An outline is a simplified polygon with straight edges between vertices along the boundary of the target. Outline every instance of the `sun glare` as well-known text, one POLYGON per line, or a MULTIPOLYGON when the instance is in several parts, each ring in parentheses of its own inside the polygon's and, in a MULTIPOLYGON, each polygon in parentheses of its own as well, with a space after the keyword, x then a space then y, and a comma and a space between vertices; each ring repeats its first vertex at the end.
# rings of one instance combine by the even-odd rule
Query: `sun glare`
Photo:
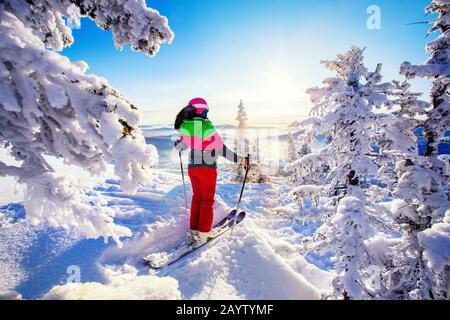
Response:
POLYGON ((295 69, 282 62, 270 63, 263 67, 259 75, 255 76, 252 95, 256 101, 260 101, 258 112, 258 116, 265 118, 266 123, 268 118, 272 121, 278 122, 288 110, 300 109, 304 99, 301 88, 298 85, 299 81, 295 73, 295 69))
POLYGON ((300 94, 298 86, 296 85, 297 81, 293 71, 285 65, 281 64, 276 64, 264 69, 260 76, 255 83, 256 83, 256 89, 258 96, 275 108, 291 106, 296 103, 300 94))

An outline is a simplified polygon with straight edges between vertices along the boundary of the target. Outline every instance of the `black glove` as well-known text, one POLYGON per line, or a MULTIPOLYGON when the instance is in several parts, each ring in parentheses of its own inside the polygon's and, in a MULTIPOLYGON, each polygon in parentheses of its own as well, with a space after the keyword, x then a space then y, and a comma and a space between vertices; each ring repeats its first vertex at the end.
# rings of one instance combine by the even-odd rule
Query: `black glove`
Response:
POLYGON ((183 144, 181 139, 179 139, 175 141, 174 145, 175 149, 181 152, 182 151, 186 148, 185 147, 183 144))
POLYGON ((242 163, 244 166, 244 167, 246 170, 250 168, 250 155, 248 155, 244 158, 242 158, 242 163))

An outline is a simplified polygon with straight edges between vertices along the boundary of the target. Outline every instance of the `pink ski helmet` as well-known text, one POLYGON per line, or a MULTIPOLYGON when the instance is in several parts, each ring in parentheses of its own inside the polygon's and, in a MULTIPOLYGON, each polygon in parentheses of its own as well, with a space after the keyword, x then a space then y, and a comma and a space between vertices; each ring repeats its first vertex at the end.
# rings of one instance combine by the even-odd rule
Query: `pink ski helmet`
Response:
POLYGON ((196 114, 204 118, 207 118, 207 114, 209 110, 209 108, 205 99, 201 98, 195 98, 191 100, 190 100, 188 104, 188 106, 191 106, 196 108, 196 114))

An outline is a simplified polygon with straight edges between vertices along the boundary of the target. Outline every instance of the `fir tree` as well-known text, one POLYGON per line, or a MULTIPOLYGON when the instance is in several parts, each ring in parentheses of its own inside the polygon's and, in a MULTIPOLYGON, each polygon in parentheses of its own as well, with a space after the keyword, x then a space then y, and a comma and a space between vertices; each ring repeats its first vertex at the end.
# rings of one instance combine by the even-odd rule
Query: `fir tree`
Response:
POLYGON ((314 247, 318 252, 334 251, 337 276, 333 282, 334 290, 333 296, 339 298, 357 299, 370 298, 376 294, 364 283, 371 266, 379 264, 367 249, 364 239, 369 239, 378 233, 387 231, 388 225, 387 211, 373 202, 370 196, 368 179, 377 175, 378 167, 371 152, 370 146, 376 132, 377 122, 381 116, 373 110, 393 104, 388 97, 392 88, 391 83, 381 83, 381 63, 374 72, 368 72, 363 62, 363 50, 353 46, 347 53, 338 55, 336 60, 322 62, 326 67, 336 73, 336 77, 325 79, 323 87, 308 89, 313 105, 311 117, 301 123, 309 128, 305 133, 311 145, 317 135, 325 135, 330 138, 328 143, 316 152, 308 154, 295 161, 291 165, 303 179, 293 191, 298 197, 322 196, 320 207, 311 209, 309 219, 325 222, 316 232, 314 247))
POLYGON ((443 138, 449 128, 450 120, 449 114, 450 108, 450 3, 446 0, 434 0, 426 8, 427 14, 438 14, 429 33, 440 32, 438 38, 427 45, 426 49, 430 57, 423 65, 413 65, 408 62, 402 64, 400 72, 409 79, 418 78, 428 78, 432 80, 430 95, 431 101, 431 108, 419 110, 425 115, 425 120, 421 125, 424 129, 427 142, 425 157, 411 156, 398 163, 396 168, 399 178, 399 182, 394 192, 397 198, 394 210, 394 215, 401 225, 407 248, 403 252, 411 253, 401 261, 407 267, 413 278, 408 282, 404 292, 408 297, 420 299, 449 299, 450 292, 450 203, 445 192, 449 179, 443 163, 438 157, 437 145, 443 138), (414 259, 408 264, 406 259, 411 257, 414 259))

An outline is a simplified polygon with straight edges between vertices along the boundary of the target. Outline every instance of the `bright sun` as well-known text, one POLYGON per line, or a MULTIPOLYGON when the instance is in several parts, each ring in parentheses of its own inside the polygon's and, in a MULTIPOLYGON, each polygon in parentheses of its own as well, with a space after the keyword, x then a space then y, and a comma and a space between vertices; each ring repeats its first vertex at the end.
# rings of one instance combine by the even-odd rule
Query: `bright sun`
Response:
POLYGON ((281 64, 274 64, 263 70, 261 74, 255 82, 256 86, 255 94, 275 108, 282 107, 291 106, 297 102, 300 94, 301 94, 297 84, 297 80, 293 71, 285 65, 281 64))

